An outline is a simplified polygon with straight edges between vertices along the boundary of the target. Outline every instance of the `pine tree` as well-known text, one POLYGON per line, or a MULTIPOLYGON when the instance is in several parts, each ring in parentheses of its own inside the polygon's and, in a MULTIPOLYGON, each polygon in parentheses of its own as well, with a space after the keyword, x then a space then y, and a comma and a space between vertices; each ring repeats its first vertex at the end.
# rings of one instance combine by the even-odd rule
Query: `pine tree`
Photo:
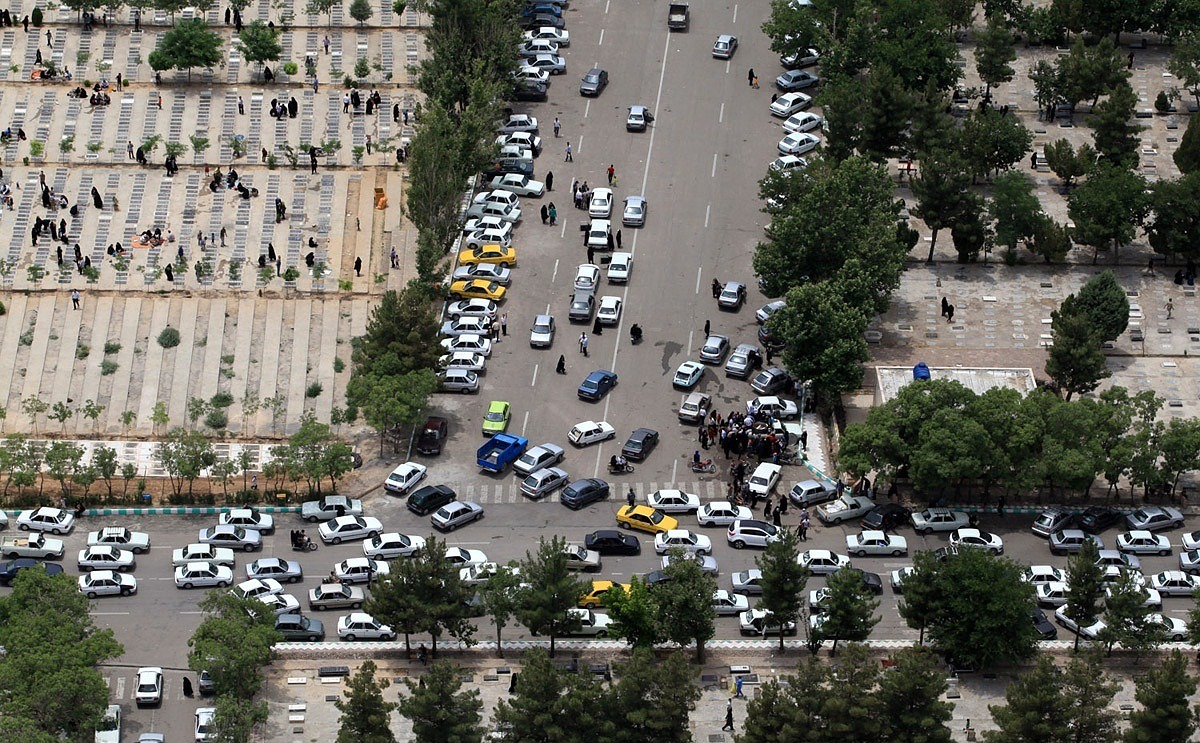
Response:
MULTIPOLYGON (((1078 552, 1068 560, 1066 575, 1067 593, 1065 615, 1082 627, 1099 614, 1099 606, 1098 597, 1103 585, 1104 571, 1097 563, 1098 555, 1098 548, 1092 540, 1086 540, 1078 552)), ((1076 635, 1074 647, 1077 651, 1080 637, 1076 635)))
POLYGON ((999 731, 985 731, 984 740, 988 743, 1023 743, 1065 741, 1070 740, 1068 733, 1070 724, 1067 708, 1060 690, 1062 675, 1047 655, 1040 655, 1034 669, 1018 677, 1006 690, 1006 706, 988 705, 999 731))
POLYGON ((1060 310, 1052 314, 1053 345, 1050 349, 1045 366, 1046 372, 1068 402, 1075 393, 1085 393, 1094 390, 1109 373, 1106 366, 1106 360, 1097 331, 1085 314, 1060 310))
MULTIPOLYGON (((798 563, 798 543, 796 535, 788 530, 782 530, 780 540, 768 544, 764 553, 754 561, 762 574, 762 596, 757 605, 771 616, 770 621, 779 623, 796 622, 800 614, 809 571, 798 563)), ((784 649, 784 633, 780 631, 780 651, 784 649)))
POLYGON ((349 678, 344 693, 345 698, 335 701, 335 705, 341 713, 337 743, 395 743, 396 739, 391 730, 390 715, 400 705, 383 700, 383 691, 391 685, 387 679, 375 679, 376 666, 372 660, 366 660, 355 675, 349 678))
POLYGON ((1083 311, 1096 328, 1101 341, 1113 341, 1127 329, 1130 307, 1126 291, 1121 287, 1113 270, 1106 270, 1086 282, 1076 295, 1071 295, 1064 302, 1064 308, 1071 304, 1071 309, 1083 311))
POLYGON ((1169 657, 1136 681, 1135 699, 1142 705, 1142 709, 1134 711, 1130 717, 1130 726, 1125 735, 1125 743, 1186 743, 1196 730, 1196 719, 1189 700, 1197 688, 1197 680, 1187 673, 1187 659, 1176 649, 1169 657))
POLYGON ((639 743, 643 741, 655 741, 659 743, 688 743, 693 739, 689 726, 689 714, 702 694, 696 683, 697 670, 690 666, 682 652, 674 652, 661 662, 650 648, 635 649, 629 662, 620 664, 616 667, 617 679, 609 691, 607 708, 612 712, 616 736, 609 739, 617 743, 639 743))
POLYGON ((477 743, 482 740, 485 731, 481 723, 481 703, 479 690, 463 691, 458 669, 448 661, 435 662, 418 680, 403 679, 409 695, 400 699, 398 706, 400 713, 411 720, 415 737, 423 743, 477 743))
POLYGON ((921 648, 909 648, 901 651, 892 657, 893 669, 880 675, 877 693, 880 703, 880 715, 885 724, 884 739, 892 743, 948 743, 954 738, 946 724, 953 717, 953 705, 940 698, 949 686, 940 660, 934 652, 921 648))
POLYGON ((1148 593, 1138 580, 1141 576, 1130 570, 1123 570, 1118 580, 1109 585, 1105 603, 1105 610, 1102 619, 1105 625, 1096 638, 1106 645, 1106 653, 1110 655, 1115 644, 1120 643, 1122 647, 1138 654, 1161 643, 1164 637, 1163 625, 1149 620, 1150 609, 1146 604, 1148 593))
POLYGON ((1120 685, 1103 673, 1101 656, 1097 651, 1073 656, 1062 674, 1062 699, 1066 705, 1074 741, 1090 743, 1108 743, 1118 740, 1118 713, 1109 706, 1120 685))
POLYGON ((824 602, 823 620, 816 631, 819 638, 833 640, 831 655, 836 653, 838 641, 860 642, 867 639, 873 627, 882 619, 874 615, 879 603, 858 572, 851 570, 839 570, 828 577, 826 589, 828 593, 824 602))

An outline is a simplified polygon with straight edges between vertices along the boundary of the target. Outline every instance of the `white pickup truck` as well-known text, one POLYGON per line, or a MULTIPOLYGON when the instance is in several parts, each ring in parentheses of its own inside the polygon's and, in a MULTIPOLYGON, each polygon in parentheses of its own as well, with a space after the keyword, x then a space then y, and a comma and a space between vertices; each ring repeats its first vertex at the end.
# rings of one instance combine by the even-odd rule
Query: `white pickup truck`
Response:
POLYGON ((866 496, 852 496, 848 494, 844 494, 839 498, 816 508, 817 516, 823 524, 836 524, 863 516, 875 507, 875 502, 866 496))
POLYGON ((0 555, 7 559, 22 557, 38 558, 42 559, 61 558, 64 553, 64 544, 62 540, 49 538, 40 533, 36 533, 26 536, 0 537, 0 555))

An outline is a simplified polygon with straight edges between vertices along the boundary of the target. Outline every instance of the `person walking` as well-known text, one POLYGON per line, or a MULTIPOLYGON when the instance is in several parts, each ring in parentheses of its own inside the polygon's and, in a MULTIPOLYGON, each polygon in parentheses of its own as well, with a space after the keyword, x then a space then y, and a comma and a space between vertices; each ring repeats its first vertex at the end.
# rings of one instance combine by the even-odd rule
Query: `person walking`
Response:
POLYGON ((591 264, 595 264, 594 255, 594 249, 590 244, 587 248, 587 263, 591 264))
POLYGON ((622 250, 622 230, 619 228, 616 233, 615 238, 616 236, 616 246, 618 250, 622 250))
POLYGON ((555 204, 551 202, 548 209, 548 213, 551 226, 552 225, 556 224, 557 214, 557 210, 555 204))
POLYGON ((565 355, 561 355, 556 366, 556 373, 561 375, 565 375, 566 373, 565 355))
POLYGON ((134 149, 132 141, 127 141, 127 155, 128 159, 134 159, 134 149))
POLYGON ((546 191, 550 191, 553 190, 553 175, 552 171, 548 171, 545 180, 546 191))
POLYGON ((711 322, 706 319, 704 327, 704 334, 706 338, 711 334, 711 322))
POLYGON ((753 68, 748 69, 748 85, 753 86, 756 76, 753 68))
POLYGON ((580 336, 579 343, 580 351, 586 358, 588 355, 588 338, 585 332, 582 332, 580 336))
POLYGON ((607 180, 609 185, 612 185, 614 178, 615 172, 615 168, 614 164, 610 164, 607 169, 607 180))
POLYGON ((356 276, 361 277, 362 262, 361 257, 355 257, 354 268, 356 276))
POLYGON ((807 536, 810 525, 810 520, 806 508, 802 514, 800 523, 798 527, 798 535, 801 541, 807 541, 807 536))
POLYGON ((501 335, 508 336, 507 330, 508 324, 507 315, 507 311, 501 315, 500 321, 501 331, 501 335))
POLYGON ((560 121, 558 117, 555 117, 553 125, 553 129, 555 138, 558 138, 560 135, 560 121))
POLYGON ((735 728, 734 727, 732 700, 732 696, 727 703, 724 725, 721 730, 733 732, 735 728))
POLYGON ((572 148, 570 142, 567 142, 565 148, 565 155, 564 162, 573 162, 572 148))
POLYGON ((735 698, 745 698, 743 691, 744 677, 739 675, 736 680, 735 685, 735 698))
POLYGON ((70 294, 74 310, 80 310, 80 295, 78 290, 72 290, 71 295, 70 294))
POLYGON ((943 296, 941 300, 941 316, 946 316, 949 306, 948 297, 943 296))
POLYGON ((371 135, 367 134, 365 137, 365 146, 367 154, 372 154, 372 144, 373 144, 371 135))
POLYGON ((1168 299, 1164 307, 1167 313, 1167 320, 1172 319, 1173 307, 1173 298, 1168 298, 1168 299))
POLYGON ((330 54, 330 43, 331 45, 330 37, 326 34, 323 39, 323 44, 326 55, 330 54))
POLYGON ((163 106, 162 105, 163 100, 160 92, 156 97, 157 109, 161 111, 163 106))
MULTIPOLYGON (((952 323, 954 318, 955 306, 951 304, 947 309, 947 317, 948 323, 952 323)), ((1170 317, 1168 313, 1168 319, 1170 317)))
POLYGON ((544 203, 540 209, 540 214, 543 225, 548 224, 548 216, 549 218, 548 208, 544 203))
POLYGON ((631 487, 627 494, 626 498, 628 506, 632 509, 636 504, 636 493, 631 487))
POLYGON ((721 291, 721 283, 717 278, 713 278, 711 287, 712 295, 714 299, 718 299, 721 291))
POLYGON ((186 698, 191 698, 194 696, 194 692, 193 685, 189 677, 185 676, 183 680, 183 692, 186 698))

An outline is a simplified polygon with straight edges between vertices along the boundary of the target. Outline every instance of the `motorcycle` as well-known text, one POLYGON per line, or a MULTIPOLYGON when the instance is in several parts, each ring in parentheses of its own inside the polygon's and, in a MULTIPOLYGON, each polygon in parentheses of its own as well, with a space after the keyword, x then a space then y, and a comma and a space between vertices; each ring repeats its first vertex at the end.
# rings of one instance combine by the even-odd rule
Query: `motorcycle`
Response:
POLYGON ((300 552, 315 551, 319 548, 316 542, 310 539, 308 539, 301 541, 292 541, 292 550, 300 552))
POLYGON ((694 473, 715 473, 716 469, 715 465, 711 459, 710 459, 699 462, 693 461, 691 464, 691 468, 694 473))
POLYGON ((628 463, 615 465, 609 462, 608 469, 608 474, 621 474, 634 472, 634 466, 628 463))

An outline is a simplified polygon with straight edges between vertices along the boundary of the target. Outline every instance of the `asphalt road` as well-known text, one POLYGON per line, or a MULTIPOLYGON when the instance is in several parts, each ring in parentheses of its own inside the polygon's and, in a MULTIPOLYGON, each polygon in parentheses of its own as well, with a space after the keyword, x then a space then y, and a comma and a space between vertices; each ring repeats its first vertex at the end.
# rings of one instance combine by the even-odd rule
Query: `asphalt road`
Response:
MULTIPOLYGON (((486 518, 450 536, 450 544, 479 548, 498 561, 522 558, 541 536, 561 535, 577 541, 594 528, 608 527, 629 486, 641 496, 663 486, 698 492, 704 501, 723 498, 721 478, 692 475, 686 461, 697 446, 695 427, 680 425, 675 415, 681 397, 670 385, 671 374, 684 359, 697 358, 705 320, 735 344, 755 340, 754 310, 767 300, 756 290, 750 259, 766 218, 759 210, 757 185, 783 132, 768 111, 772 79, 782 70, 758 27, 770 11, 766 1, 713 9, 695 2, 690 33, 668 34, 665 25, 666 4, 646 2, 615 4, 577 0, 566 13, 573 43, 566 51, 569 73, 554 77, 549 103, 516 107, 538 116, 545 148, 535 167, 539 181, 553 170, 556 189, 542 200, 557 204, 561 224, 544 227, 537 216, 540 200, 522 199, 526 220, 516 233, 519 262, 504 310, 511 333, 496 346, 479 396, 439 395, 434 405, 451 420, 451 438, 442 457, 422 460, 430 466, 430 482, 445 482, 486 508, 486 518), (593 337, 591 325, 570 325, 566 317, 574 270, 586 257, 577 228, 587 215, 572 208, 569 188, 573 177, 603 187, 610 162, 618 175, 616 216, 624 196, 644 194, 650 202, 645 228, 623 228, 623 248, 636 256, 628 285, 603 285, 597 294, 621 296, 625 306, 621 326, 593 337), (537 443, 551 440, 569 449, 563 467, 574 477, 602 476, 613 484, 613 498, 574 512, 551 500, 535 503, 520 497, 514 475, 482 475, 474 465, 481 418, 490 400, 509 400, 514 411, 511 429, 537 443), (602 465, 630 432, 641 425, 660 431, 660 447, 632 474, 609 479, 602 465), (617 428, 617 440, 581 450, 570 448, 565 435, 574 422, 605 419, 617 428), (599 404, 578 400, 574 389, 587 373, 602 367, 618 372, 620 385, 599 404), (738 313, 719 312, 708 288, 713 278, 744 281, 750 288, 748 303, 738 313), (529 348, 528 330, 534 315, 549 311, 560 324, 551 350, 529 348), (577 91, 578 79, 594 64, 609 70, 611 83, 597 99, 581 98, 577 91), (626 108, 635 104, 649 105, 657 120, 644 134, 625 132, 626 108), (741 46, 730 63, 711 58, 711 44, 722 32, 737 35, 741 46), (635 321, 645 329, 645 342, 632 347, 626 329, 635 321), (590 358, 580 356, 576 341, 581 330, 590 336, 590 358), (758 71, 762 89, 747 86, 748 68, 758 71), (553 373, 559 354, 567 357, 568 375, 553 373), (574 163, 563 163, 565 142, 572 142, 574 163), (553 117, 562 120, 562 138, 553 138, 553 117)), ((114 699, 126 708, 125 737, 152 730, 187 735, 197 701, 181 699, 181 672, 168 673, 167 700, 159 710, 133 710, 132 677, 138 665, 186 666, 187 640, 202 619, 196 605, 203 592, 177 590, 171 581, 170 550, 191 541, 212 520, 194 517, 144 517, 124 525, 152 533, 153 549, 137 561, 138 595, 95 601, 96 622, 114 628, 127 653, 107 670, 114 699)), ((284 517, 262 553, 302 561, 305 581, 286 587, 306 605, 306 593, 341 559, 362 554, 358 542, 298 555, 286 545, 292 518, 284 517)), ((1063 566, 1028 529, 1028 517, 990 518, 983 525, 1005 537, 1008 555, 1018 560, 1063 566)), ((367 495, 367 510, 390 530, 427 535, 429 521, 406 512, 402 502, 376 489, 367 495)), ((720 369, 710 368, 698 388, 712 395, 724 413, 754 395, 746 382, 725 378, 720 369)), ((601 577, 622 581, 659 567, 650 537, 642 534, 642 556, 605 559, 601 577)), ((708 530, 720 567, 719 586, 729 587, 730 573, 753 566, 755 551, 736 552, 725 543, 723 529, 708 530)), ((886 588, 874 638, 916 638, 895 612, 895 598, 886 588)), ((808 546, 844 551, 844 536, 858 527, 824 528, 817 525, 808 546)), ((86 519, 68 540, 68 572, 75 573, 73 555, 99 520, 86 519)), ((854 564, 882 575, 909 562, 906 558, 867 558, 854 564)), ((912 550, 942 546, 946 537, 921 538, 902 528, 912 550)), ((1175 556, 1142 560, 1147 573, 1175 566, 1175 556)), ((810 475, 801 467, 787 467, 780 490, 810 475)), ((719 619, 718 638, 737 637, 736 618, 719 619)), ((1167 612, 1182 616, 1190 601, 1166 598, 1167 612)), ((332 640, 338 612, 319 612, 332 640)), ((257 555, 239 555, 236 575, 257 555)), ((505 638, 523 638, 521 627, 509 627, 505 638)), ((684 516, 680 524, 695 528, 694 518, 684 516)))

